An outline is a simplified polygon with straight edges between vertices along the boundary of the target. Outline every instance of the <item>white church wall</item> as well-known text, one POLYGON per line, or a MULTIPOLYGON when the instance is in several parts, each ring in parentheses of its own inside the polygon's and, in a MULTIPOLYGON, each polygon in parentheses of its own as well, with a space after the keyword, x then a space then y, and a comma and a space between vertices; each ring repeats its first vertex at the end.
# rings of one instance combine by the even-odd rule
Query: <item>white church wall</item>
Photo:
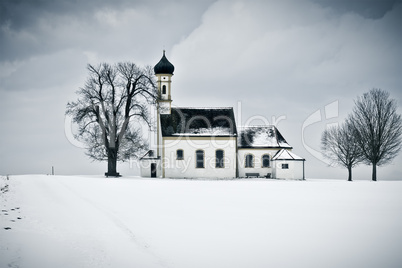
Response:
POLYGON ((179 178, 232 178, 236 177, 236 137, 188 137, 176 138, 166 137, 163 138, 164 150, 164 156, 162 168, 164 171, 164 177, 179 178), (218 149, 222 149, 224 152, 224 168, 216 168, 215 164, 216 160, 215 156, 218 149), (196 150, 203 150, 204 154, 204 168, 196 168, 196 150), (183 160, 177 160, 177 156, 176 154, 178 149, 183 150, 183 160))
POLYGON ((304 161, 292 160, 276 160, 274 166, 275 164, 275 173, 274 171, 275 178, 280 179, 304 179, 303 175, 304 173, 304 161), (287 165, 288 168, 284 168, 287 167, 283 165, 287 165))
POLYGON ((272 157, 277 153, 278 149, 256 148, 238 148, 238 155, 239 177, 247 177, 246 173, 259 173, 260 176, 265 176, 269 173, 271 173, 271 178, 273 175, 273 164, 272 157), (249 167, 245 168, 245 159, 248 154, 253 155, 254 163, 253 167, 249 168, 249 167), (270 156, 270 167, 263 167, 262 156, 267 154, 270 156))

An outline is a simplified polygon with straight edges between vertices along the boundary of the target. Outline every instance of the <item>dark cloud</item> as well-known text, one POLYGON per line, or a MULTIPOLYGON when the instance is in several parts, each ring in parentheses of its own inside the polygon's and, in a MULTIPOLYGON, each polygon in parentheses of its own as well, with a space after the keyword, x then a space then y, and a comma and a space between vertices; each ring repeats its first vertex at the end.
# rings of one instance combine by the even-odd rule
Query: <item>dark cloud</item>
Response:
POLYGON ((402 2, 401 0, 357 0, 353 1, 349 0, 312 0, 315 2, 325 7, 329 7, 340 13, 354 12, 366 18, 377 19, 381 18, 388 12, 397 4, 401 4, 402 2))
MULTIPOLYGON (((79 20, 84 24, 83 17, 86 21, 91 20, 93 11, 106 5, 101 2, 96 5, 93 1, 42 1, 38 0, 30 1, 18 1, 6 0, 0 2, 0 43, 1 59, 10 61, 19 60, 35 55, 44 53, 48 53, 60 48, 60 44, 57 43, 57 33, 60 29, 60 22, 72 25, 79 20)), ((70 45, 70 42, 66 42, 65 46, 70 45)), ((116 1, 116 6, 119 6, 119 1, 116 1)), ((72 35, 67 37, 74 39, 72 35)))
POLYGON ((4 0, 0 2, 0 10, 1 14, 0 21, 2 25, 7 24, 12 29, 18 31, 26 27, 30 28, 37 23, 40 19, 49 15, 56 16, 63 16, 68 15, 72 18, 77 18, 91 13, 95 10, 104 8, 121 9, 128 5, 133 6, 141 5, 146 1, 139 1, 117 0, 111 1, 103 0, 88 0, 84 1, 76 0, 60 0, 56 1, 48 0, 4 0))
MULTIPOLYGON (((68 48, 76 48, 84 50, 91 50, 95 47, 111 56, 117 50, 121 51, 148 43, 160 43, 164 39, 163 45, 169 46, 173 45, 173 37, 179 39, 196 27, 202 14, 213 0, 192 2, 184 1, 136 1, 124 0, 110 1, 106 0, 102 1, 93 0, 85 1, 72 0, 50 1, 30 0, 20 1, 5 0, 0 2, 0 60, 12 61, 19 60, 35 55, 50 53, 68 48)), ((144 45, 147 49, 150 45, 144 45)))
POLYGON ((7 38, 11 42, 16 41, 17 40, 12 40, 11 35, 7 36, 7 33, 17 35, 21 33, 25 33, 35 35, 40 34, 40 32, 37 28, 44 24, 48 24, 50 26, 56 26, 51 24, 56 22, 57 18, 64 17, 68 17, 71 22, 90 13, 103 5, 93 5, 93 1, 82 1, 82 3, 77 3, 80 1, 41 1, 37 0, 31 1, 18 1, 6 0, 0 2, 0 12, 1 14, 0 19, 2 39, 7 38))

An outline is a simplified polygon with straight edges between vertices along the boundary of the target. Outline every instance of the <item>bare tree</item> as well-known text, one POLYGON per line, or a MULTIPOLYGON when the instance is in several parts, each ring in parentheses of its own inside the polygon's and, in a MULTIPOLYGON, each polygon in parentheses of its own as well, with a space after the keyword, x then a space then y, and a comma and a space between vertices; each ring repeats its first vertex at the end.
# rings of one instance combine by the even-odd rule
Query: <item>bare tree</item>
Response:
POLYGON ((362 152, 353 134, 353 128, 349 123, 345 123, 340 126, 330 128, 325 130, 322 135, 321 139, 322 151, 324 156, 330 160, 335 164, 340 165, 348 169, 348 181, 352 181, 352 168, 358 164, 362 161, 362 152))
POLYGON ((401 148, 402 121, 400 116, 397 112, 397 104, 395 99, 390 99, 389 93, 380 89, 373 89, 356 100, 353 112, 350 118, 350 124, 352 124, 358 143, 361 148, 365 162, 372 165, 372 180, 377 181, 376 167, 389 163, 398 153, 401 148))
POLYGON ((120 176, 117 172, 117 161, 124 161, 131 157, 138 157, 138 153, 142 152, 146 146, 146 142, 142 139, 142 134, 132 121, 137 120, 145 122, 149 124, 149 104, 155 104, 157 94, 153 72, 151 67, 140 68, 133 63, 120 63, 113 65, 104 63, 97 66, 88 65, 89 74, 85 86, 81 88, 77 91, 78 101, 68 103, 66 113, 73 117, 73 122, 77 123, 79 128, 77 138, 83 141, 87 146, 87 150, 86 154, 92 159, 100 161, 108 161, 108 170, 105 176, 120 176))

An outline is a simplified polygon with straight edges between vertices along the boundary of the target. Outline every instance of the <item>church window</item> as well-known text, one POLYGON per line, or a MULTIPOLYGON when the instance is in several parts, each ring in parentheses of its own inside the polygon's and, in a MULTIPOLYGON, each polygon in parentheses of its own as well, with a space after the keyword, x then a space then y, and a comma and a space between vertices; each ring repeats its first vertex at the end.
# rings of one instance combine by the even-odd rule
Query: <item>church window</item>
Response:
POLYGON ((253 155, 249 154, 247 156, 246 154, 245 163, 245 167, 248 168, 253 168, 254 166, 254 159, 253 155))
POLYGON ((287 164, 282 164, 282 169, 289 169, 289 165, 287 164))
POLYGON ((166 94, 166 85, 163 85, 162 88, 162 94, 166 94))
POLYGON ((222 150, 216 150, 216 168, 224 168, 224 151, 222 150))
POLYGON ((176 152, 177 158, 177 160, 183 160, 184 156, 183 158, 184 154, 182 149, 178 149, 176 152))
POLYGON ((196 168, 204 168, 204 151, 202 150, 197 150, 196 153, 196 168))
POLYGON ((264 168, 268 168, 270 165, 270 158, 268 154, 266 154, 262 156, 262 167, 264 168))

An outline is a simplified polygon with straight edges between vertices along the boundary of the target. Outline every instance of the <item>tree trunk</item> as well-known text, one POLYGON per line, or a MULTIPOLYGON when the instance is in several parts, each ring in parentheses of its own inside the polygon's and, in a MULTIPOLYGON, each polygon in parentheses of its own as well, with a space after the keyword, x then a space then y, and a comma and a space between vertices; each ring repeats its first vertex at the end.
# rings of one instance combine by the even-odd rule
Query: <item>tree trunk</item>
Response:
POLYGON ((352 168, 350 165, 348 168, 348 181, 352 181, 352 168))
POLYGON ((108 171, 109 172, 105 173, 105 176, 119 177, 120 175, 117 171, 117 149, 115 148, 108 148, 108 171))
POLYGON ((377 181, 376 170, 376 163, 373 163, 372 166, 372 181, 377 181))

